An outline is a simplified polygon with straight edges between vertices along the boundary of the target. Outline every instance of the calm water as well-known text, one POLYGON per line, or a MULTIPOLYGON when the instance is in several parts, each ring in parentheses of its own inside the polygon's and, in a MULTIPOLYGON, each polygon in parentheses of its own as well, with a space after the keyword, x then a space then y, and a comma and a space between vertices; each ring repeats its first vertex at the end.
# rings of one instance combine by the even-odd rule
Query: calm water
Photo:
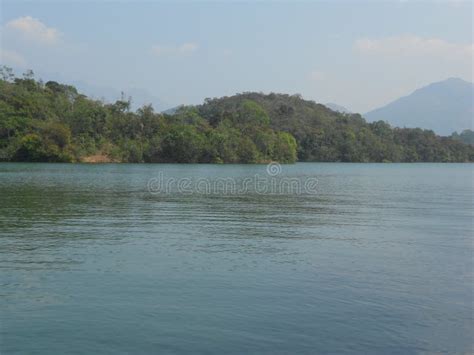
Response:
POLYGON ((317 193, 286 193, 262 194, 252 190, 237 194, 219 192, 186 194, 175 191, 152 195, 148 190, 148 180, 162 174, 167 178, 208 178, 233 177, 239 181, 254 174, 266 175, 265 166, 224 165, 102 165, 0 164, 0 353, 45 354, 90 353, 271 353, 470 353, 473 348, 473 165, 411 164, 299 164, 284 167, 279 177, 293 177, 302 181, 310 177, 318 179, 317 193))

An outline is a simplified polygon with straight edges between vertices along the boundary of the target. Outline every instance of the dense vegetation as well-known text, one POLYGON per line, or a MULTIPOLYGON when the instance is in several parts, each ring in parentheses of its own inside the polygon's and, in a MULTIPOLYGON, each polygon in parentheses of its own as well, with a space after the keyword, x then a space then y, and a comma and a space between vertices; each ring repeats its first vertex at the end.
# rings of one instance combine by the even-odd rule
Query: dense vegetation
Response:
POLYGON ((154 113, 152 106, 145 106, 135 112, 130 112, 130 100, 120 100, 111 105, 92 100, 78 93, 74 87, 50 81, 45 83, 34 80, 31 71, 20 78, 15 78, 7 68, 3 68, 0 84, 0 159, 4 161, 38 161, 65 162, 87 160, 92 156, 100 161, 104 157, 111 161, 126 162, 234 162, 251 163, 269 161, 294 162, 296 158, 296 141, 289 133, 271 129, 269 115, 257 104, 249 100, 242 101, 236 114, 231 115, 214 125, 199 115, 197 107, 183 107, 172 115, 154 113))
POLYGON ((298 146, 298 160, 306 161, 379 162, 389 161, 394 162, 461 162, 474 160, 474 148, 451 138, 438 136, 430 130, 403 128, 393 128, 385 122, 381 121, 368 123, 358 114, 348 114, 335 112, 324 106, 311 101, 304 100, 298 95, 271 94, 267 95, 256 93, 246 93, 230 97, 208 100, 202 105, 198 107, 199 116, 205 117, 213 125, 219 124, 222 119, 239 111, 240 102, 249 100, 260 105, 271 118, 270 126, 275 130, 288 132, 296 139, 298 146))
POLYGON ((182 107, 171 114, 156 113, 151 106, 145 106, 132 113, 130 109, 130 100, 123 99, 111 104, 89 99, 70 86, 51 81, 45 83, 35 80, 30 70, 20 78, 16 77, 5 67, 1 69, 0 90, 0 161, 38 161, 61 162, 90 161, 145 162, 172 162, 251 163, 273 161, 288 163, 296 161, 343 161, 347 162, 418 161, 473 161, 474 148, 451 138, 437 136, 431 131, 392 128, 385 122, 367 123, 359 114, 341 114, 295 95, 247 93, 218 99, 207 99, 203 105, 182 107))

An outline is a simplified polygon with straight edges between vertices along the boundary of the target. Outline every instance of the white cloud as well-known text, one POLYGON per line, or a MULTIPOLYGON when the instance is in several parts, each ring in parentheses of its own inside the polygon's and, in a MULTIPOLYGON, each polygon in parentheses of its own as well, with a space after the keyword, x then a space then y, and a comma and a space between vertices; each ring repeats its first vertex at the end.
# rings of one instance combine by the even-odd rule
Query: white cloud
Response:
POLYGON ((474 52, 474 46, 472 43, 468 44, 462 44, 450 42, 442 39, 434 38, 425 38, 413 35, 404 35, 377 39, 373 39, 365 38, 356 40, 354 44, 355 50, 363 54, 372 55, 395 56, 437 56, 464 59, 465 58, 472 59, 474 52))
POLYGON ((325 76, 325 75, 322 71, 314 70, 309 73, 309 79, 313 81, 319 81, 324 80, 325 76))
POLYGON ((16 52, 11 50, 4 49, 0 49, 0 63, 3 65, 19 67, 24 68, 27 66, 27 62, 23 56, 16 52))
POLYGON ((178 46, 166 46, 156 45, 152 46, 152 53, 157 56, 187 55, 192 53, 198 50, 199 47, 197 43, 193 43, 192 42, 188 43, 184 43, 178 46))
POLYGON ((14 35, 18 35, 21 39, 33 42, 38 44, 49 45, 53 45, 59 42, 61 37, 61 33, 56 29, 48 26, 39 20, 34 18, 30 16, 23 16, 10 21, 5 24, 5 28, 6 32, 14 35))

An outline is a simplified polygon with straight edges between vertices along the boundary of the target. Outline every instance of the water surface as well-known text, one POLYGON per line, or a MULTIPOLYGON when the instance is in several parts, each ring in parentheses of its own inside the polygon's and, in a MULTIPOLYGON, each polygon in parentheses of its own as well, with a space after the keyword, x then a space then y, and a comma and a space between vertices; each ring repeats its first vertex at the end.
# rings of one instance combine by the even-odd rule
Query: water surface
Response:
POLYGON ((238 180, 267 173, 264 165, 124 165, 0 164, 0 350, 1 354, 132 353, 319 353, 471 353, 473 344, 472 292, 473 276, 473 165, 462 164, 300 164, 283 166, 280 177, 318 179, 317 193, 204 193, 185 194, 175 191, 152 195, 148 190, 149 180, 158 176, 212 180, 231 177, 238 180))

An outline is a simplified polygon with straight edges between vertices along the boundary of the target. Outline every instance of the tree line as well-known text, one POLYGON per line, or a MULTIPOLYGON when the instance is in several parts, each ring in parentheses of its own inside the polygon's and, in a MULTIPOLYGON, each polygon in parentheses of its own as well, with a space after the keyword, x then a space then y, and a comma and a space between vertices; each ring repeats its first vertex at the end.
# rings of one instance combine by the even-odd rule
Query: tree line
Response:
POLYGON ((430 130, 393 128, 384 122, 367 123, 359 114, 341 114, 296 95, 245 93, 233 96, 206 100, 202 105, 181 107, 171 114, 155 112, 150 104, 133 112, 130 108, 130 100, 123 98, 111 104, 89 98, 79 93, 75 87, 51 81, 45 83, 34 78, 33 72, 29 71, 17 78, 8 67, 0 69, 0 161, 67 162, 91 161, 89 157, 100 156, 109 161, 139 163, 261 163, 271 161, 290 163, 297 161, 392 162, 432 161, 449 162, 474 161, 474 148, 457 139, 437 136, 430 130))

